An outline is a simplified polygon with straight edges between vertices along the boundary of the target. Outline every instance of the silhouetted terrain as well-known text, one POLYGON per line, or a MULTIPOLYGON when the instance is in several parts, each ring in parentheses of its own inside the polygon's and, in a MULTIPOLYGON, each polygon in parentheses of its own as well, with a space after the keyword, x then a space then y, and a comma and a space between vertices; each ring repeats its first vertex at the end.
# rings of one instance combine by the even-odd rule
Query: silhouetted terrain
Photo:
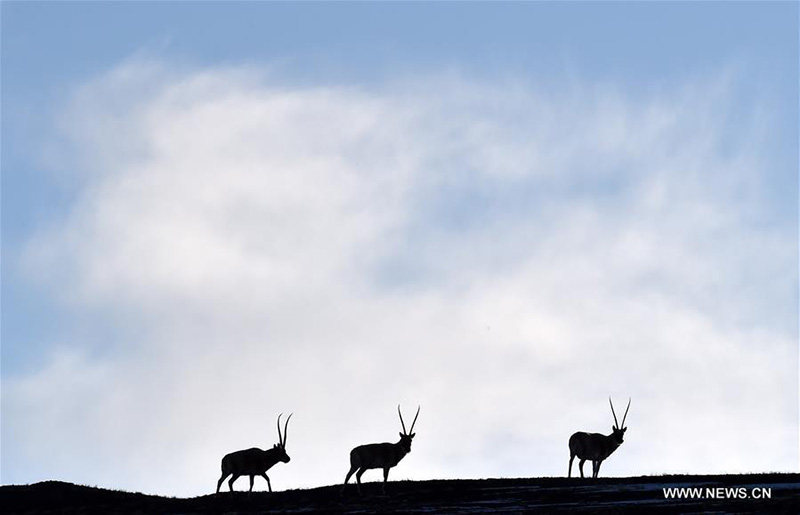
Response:
POLYGON ((800 474, 754 474, 748 475, 698 476, 654 476, 627 478, 574 479, 556 478, 407 481, 390 482, 387 487, 388 496, 381 496, 379 483, 363 484, 364 497, 359 497, 352 484, 342 497, 338 485, 305 490, 293 490, 281 492, 225 493, 184 499, 108 490, 53 481, 24 486, 0 486, 0 510, 4 513, 37 514, 52 513, 99 514, 130 514, 171 513, 191 514, 310 513, 316 512, 351 513, 504 513, 540 512, 545 513, 614 513, 622 511, 640 513, 697 513, 710 511, 724 513, 798 513, 800 506, 800 474), (753 489, 771 488, 771 498, 665 499, 663 488, 697 487, 714 489, 715 495, 752 496, 753 489))

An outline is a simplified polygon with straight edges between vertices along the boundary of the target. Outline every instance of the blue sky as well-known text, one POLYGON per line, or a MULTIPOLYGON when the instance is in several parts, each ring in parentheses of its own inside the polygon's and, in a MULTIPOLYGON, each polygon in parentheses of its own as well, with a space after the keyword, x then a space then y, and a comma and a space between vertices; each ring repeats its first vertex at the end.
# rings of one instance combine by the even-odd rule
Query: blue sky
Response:
POLYGON ((278 412, 295 410, 297 453, 314 452, 330 463, 310 477, 296 459, 284 472, 286 488, 341 481, 335 459, 353 444, 393 437, 395 402, 423 403, 417 447, 399 475, 408 478, 559 475, 570 430, 601 430, 609 424, 605 396, 634 396, 628 441, 606 474, 796 469, 797 455, 779 458, 779 444, 797 445, 797 271, 798 11, 796 3, 303 3, 2 3, 2 262, 3 484, 58 479, 174 494, 198 494, 214 482, 219 454, 258 443, 278 412), (704 432, 725 423, 742 429, 729 437, 734 448, 754 435, 746 419, 757 409, 772 424, 774 448, 698 457, 704 432), (654 464, 645 444, 663 417, 699 420, 694 444, 682 453, 668 447, 654 464), (174 482, 164 485, 143 476, 140 460, 175 451, 174 482), (277 358, 264 382, 244 379, 261 358, 277 358), (342 435, 349 405, 358 402, 353 441, 342 435), (74 449, 52 464, 45 459, 49 446, 74 449), (214 412, 225 417, 203 430, 191 429, 214 412), (549 388, 548 399, 507 400, 549 388), (292 393, 275 395, 264 384, 293 385, 292 393), (211 395, 215 390, 237 395, 233 403, 211 395), (473 423, 454 437, 453 421, 473 423), (708 398, 684 398, 701 388, 708 398), (380 370, 398 370, 388 382, 380 370), (250 412, 255 398, 265 411, 250 412), (165 417, 148 423, 148 411, 165 417), (65 428, 56 439, 48 427, 65 428))

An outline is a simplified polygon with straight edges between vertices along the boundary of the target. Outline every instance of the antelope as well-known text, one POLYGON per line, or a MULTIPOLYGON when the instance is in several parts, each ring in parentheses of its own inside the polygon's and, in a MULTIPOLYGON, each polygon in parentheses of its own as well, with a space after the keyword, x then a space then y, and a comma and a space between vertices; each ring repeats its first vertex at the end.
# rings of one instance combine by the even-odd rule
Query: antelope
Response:
POLYGON ((350 454, 350 469, 341 490, 342 494, 352 474, 356 473, 358 493, 361 494, 361 477, 367 469, 383 468, 382 492, 385 496, 385 485, 388 479, 389 470, 400 462, 411 450, 411 444, 414 437, 413 429, 420 411, 419 406, 409 432, 406 430, 399 404, 398 411, 403 432, 399 433, 400 439, 397 443, 381 443, 361 445, 353 449, 350 454))
POLYGON ((583 467, 585 460, 592 460, 593 478, 597 478, 601 463, 623 443, 623 436, 626 430, 625 421, 630 404, 630 398, 626 409, 621 426, 617 423, 617 419, 610 396, 609 399, 615 424, 610 435, 605 435, 597 433, 576 432, 569 439, 570 456, 568 477, 571 477, 571 466, 576 455, 580 458, 579 465, 581 477, 584 478, 583 467))
POLYGON ((233 482, 242 475, 249 475, 250 481, 250 487, 249 492, 253 492, 254 476, 258 475, 266 479, 270 493, 272 492, 270 480, 266 471, 279 462, 287 463, 291 460, 285 449, 288 424, 292 414, 285 421, 283 435, 281 435, 280 423, 281 413, 277 420, 277 429, 280 443, 274 445, 271 449, 265 450, 254 448, 233 452, 224 456, 221 462, 222 475, 218 482, 216 493, 219 493, 221 485, 228 475, 233 475, 228 483, 231 492, 233 492, 233 482))

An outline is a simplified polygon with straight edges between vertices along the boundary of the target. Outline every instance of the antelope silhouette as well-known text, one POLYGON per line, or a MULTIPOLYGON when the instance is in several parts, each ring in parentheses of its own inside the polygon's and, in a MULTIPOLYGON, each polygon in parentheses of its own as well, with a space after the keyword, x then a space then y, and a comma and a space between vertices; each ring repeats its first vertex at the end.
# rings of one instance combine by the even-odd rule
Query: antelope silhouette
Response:
POLYGON ((576 456, 580 459, 579 466, 581 477, 584 478, 583 467, 585 460, 591 460, 593 471, 592 477, 597 478, 601 463, 617 449, 623 442, 623 437, 626 430, 625 421, 630 404, 630 398, 623 418, 622 427, 618 424, 610 396, 609 400, 615 424, 612 428, 612 433, 608 435, 596 433, 577 432, 572 435, 569 440, 570 455, 568 477, 571 477, 571 469, 573 461, 576 456))
POLYGON ((379 468, 383 469, 383 481, 381 490, 384 495, 390 469, 398 464, 411 450, 412 439, 416 436, 413 430, 420 411, 420 406, 417 411, 410 430, 406 431, 399 404, 398 411, 403 431, 400 435, 400 440, 395 443, 381 443, 361 445, 353 449, 350 454, 350 469, 346 476, 341 492, 343 493, 348 482, 352 475, 356 473, 358 494, 361 494, 361 477, 366 470, 379 468))
POLYGON ((216 493, 219 493, 222 484, 226 477, 232 474, 229 484, 230 491, 233 492, 233 484, 241 475, 248 475, 250 479, 250 487, 249 492, 253 492, 254 476, 258 475, 266 479, 270 493, 272 492, 270 480, 266 471, 279 462, 287 463, 291 460, 285 449, 288 424, 292 414, 286 419, 283 434, 281 435, 280 423, 281 413, 277 420, 277 429, 280 443, 274 445, 271 449, 265 450, 254 448, 233 452, 224 456, 221 462, 222 475, 218 481, 216 493))

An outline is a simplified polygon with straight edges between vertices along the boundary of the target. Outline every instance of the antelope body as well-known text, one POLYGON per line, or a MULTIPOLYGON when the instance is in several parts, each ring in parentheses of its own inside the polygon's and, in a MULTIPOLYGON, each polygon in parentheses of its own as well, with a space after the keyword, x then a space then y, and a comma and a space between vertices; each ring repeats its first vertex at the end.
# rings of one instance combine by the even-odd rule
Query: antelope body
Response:
POLYGON ((360 495, 361 477, 366 470, 373 469, 383 469, 384 480, 382 484, 382 492, 385 493, 385 485, 388 479, 389 470, 400 462, 411 450, 411 444, 414 437, 413 429, 420 410, 419 406, 410 430, 407 433, 398 404, 398 413, 400 417, 403 432, 399 433, 400 439, 397 443, 381 443, 361 445, 353 449, 350 454, 350 469, 341 490, 343 492, 351 476, 356 472, 357 487, 360 495))
POLYGON ((269 491, 272 492, 270 480, 266 471, 279 462, 287 463, 291 460, 286 452, 285 447, 289 420, 292 415, 290 414, 285 423, 283 435, 281 435, 279 415, 277 424, 279 443, 274 445, 272 449, 264 450, 257 448, 251 448, 230 453, 224 456, 221 462, 222 475, 218 482, 216 492, 219 493, 222 484, 226 477, 232 474, 229 484, 230 491, 233 491, 233 484, 242 474, 250 477, 250 492, 252 492, 255 475, 265 478, 268 484, 269 491))
POLYGON ((573 461, 576 456, 580 459, 579 464, 580 473, 582 478, 584 477, 583 466, 586 460, 592 461, 592 466, 593 470, 592 477, 597 478, 601 463, 617 449, 623 442, 623 437, 627 428, 624 427, 625 421, 630 404, 630 399, 623 418, 622 428, 618 425, 616 416, 614 410, 610 397, 609 400, 614 418, 615 424, 612 428, 612 433, 608 435, 596 433, 577 432, 572 435, 569 440, 570 455, 568 477, 571 477, 571 469, 573 461))

